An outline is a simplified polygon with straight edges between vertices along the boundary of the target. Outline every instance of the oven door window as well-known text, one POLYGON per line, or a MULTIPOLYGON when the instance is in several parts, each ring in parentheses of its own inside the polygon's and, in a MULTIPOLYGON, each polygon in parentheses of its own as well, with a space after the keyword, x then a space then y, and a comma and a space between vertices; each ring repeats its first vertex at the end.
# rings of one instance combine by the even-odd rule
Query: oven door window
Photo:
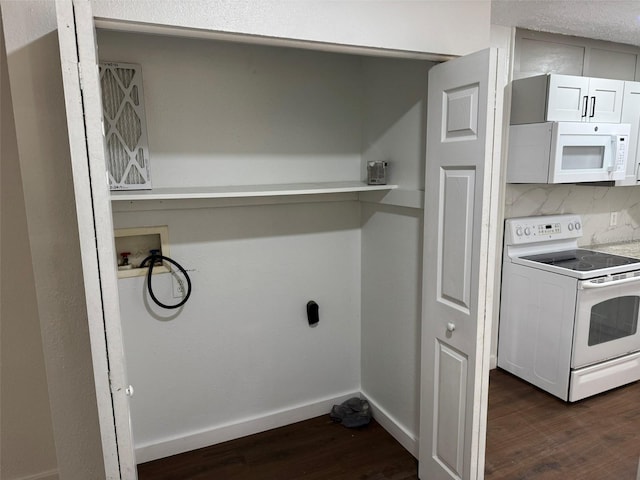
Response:
POLYGON ((587 343, 589 347, 630 336, 635 335, 637 331, 638 323, 638 317, 640 306, 640 297, 636 296, 624 296, 613 298, 593 305, 591 309, 590 322, 587 343))

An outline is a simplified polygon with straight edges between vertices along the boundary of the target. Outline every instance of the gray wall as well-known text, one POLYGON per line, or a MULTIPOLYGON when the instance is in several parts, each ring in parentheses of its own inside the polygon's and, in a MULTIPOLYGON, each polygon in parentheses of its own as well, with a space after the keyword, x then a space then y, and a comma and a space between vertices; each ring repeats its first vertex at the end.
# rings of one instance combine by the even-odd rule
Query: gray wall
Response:
POLYGON ((0 320, 0 479, 13 480, 45 472, 54 478, 57 466, 41 336, 26 218, 25 206, 10 92, 2 26, 0 21, 0 95, 0 320))
POLYGON ((78 238, 73 185, 70 162, 54 1, 2 1, 1 6, 17 143, 32 261, 35 296, 43 348, 52 425, 59 476, 67 480, 102 479, 105 475, 96 402, 78 238))

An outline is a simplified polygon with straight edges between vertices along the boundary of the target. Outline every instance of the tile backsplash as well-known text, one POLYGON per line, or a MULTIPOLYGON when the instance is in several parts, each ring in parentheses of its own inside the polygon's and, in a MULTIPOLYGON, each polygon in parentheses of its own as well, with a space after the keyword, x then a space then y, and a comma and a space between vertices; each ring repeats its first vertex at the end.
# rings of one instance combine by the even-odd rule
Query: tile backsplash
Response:
POLYGON ((640 186, 632 187, 609 187, 573 184, 559 185, 509 184, 506 189, 505 202, 505 218, 566 213, 582 214, 584 235, 579 241, 580 246, 640 240, 640 186), (617 222, 615 226, 611 226, 611 212, 617 212, 617 222))

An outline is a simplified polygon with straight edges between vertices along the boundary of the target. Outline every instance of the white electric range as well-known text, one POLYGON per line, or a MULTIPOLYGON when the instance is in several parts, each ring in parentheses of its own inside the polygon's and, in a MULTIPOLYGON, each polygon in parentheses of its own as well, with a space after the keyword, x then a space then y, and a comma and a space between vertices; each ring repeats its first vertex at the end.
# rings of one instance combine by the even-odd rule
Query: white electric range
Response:
POLYGON ((578 248, 577 243, 582 234, 582 221, 579 215, 556 215, 510 219, 506 220, 498 351, 498 366, 566 401, 575 401, 640 379, 640 332, 638 328, 640 313, 640 259, 631 258, 578 248))

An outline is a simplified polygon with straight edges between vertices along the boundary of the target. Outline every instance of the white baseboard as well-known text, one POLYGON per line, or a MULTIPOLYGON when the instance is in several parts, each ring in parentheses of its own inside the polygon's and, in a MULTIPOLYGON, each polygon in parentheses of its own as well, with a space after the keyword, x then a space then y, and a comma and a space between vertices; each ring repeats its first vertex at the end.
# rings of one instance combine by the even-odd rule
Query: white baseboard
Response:
POLYGON ((497 355, 495 354, 491 354, 490 357, 490 366, 489 364, 490 370, 497 368, 497 355))
POLYGON ((371 406, 374 419, 389 433, 410 453, 416 458, 418 458, 419 451, 418 438, 416 434, 412 433, 377 403, 375 399, 363 391, 361 396, 367 399, 371 406))
POLYGON ((58 471, 56 470, 48 470, 50 471, 42 472, 37 474, 21 477, 16 478, 13 480, 59 480, 58 471))
POLYGON ((142 463, 204 447, 298 422, 329 413, 333 405, 341 403, 349 398, 360 395, 358 391, 355 391, 282 410, 272 412, 259 416, 245 419, 232 423, 214 426, 208 429, 199 431, 149 444, 137 446, 135 450, 137 463, 142 463))

